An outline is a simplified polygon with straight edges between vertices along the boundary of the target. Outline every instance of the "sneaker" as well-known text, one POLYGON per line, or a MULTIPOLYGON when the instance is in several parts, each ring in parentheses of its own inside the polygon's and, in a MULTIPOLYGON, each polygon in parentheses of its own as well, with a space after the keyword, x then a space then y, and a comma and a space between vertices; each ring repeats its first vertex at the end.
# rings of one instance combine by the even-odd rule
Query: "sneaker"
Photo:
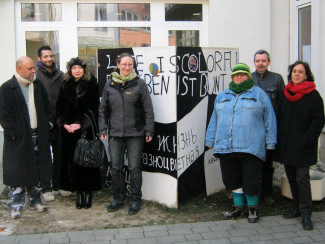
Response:
POLYGON ((42 194, 41 193, 41 197, 43 201, 48 201, 46 202, 53 201, 55 200, 55 198, 52 192, 46 192, 42 194))
POLYGON ((59 190, 58 193, 60 195, 64 197, 67 197, 72 195, 72 192, 63 190, 59 190))
POLYGON ((234 206, 233 207, 230 212, 225 212, 223 216, 224 220, 226 220, 237 219, 242 213, 243 209, 242 207, 234 206))
POLYGON ((36 211, 40 213, 45 212, 47 211, 47 207, 42 205, 43 204, 36 204, 34 207, 36 211))
POLYGON ((257 223, 259 219, 259 216, 257 207, 249 207, 248 212, 248 222, 251 223, 257 223))
POLYGON ((114 212, 116 211, 124 205, 124 202, 121 202, 114 200, 113 201, 107 208, 107 211, 110 212, 114 212))
POLYGON ((21 214, 19 210, 20 209, 12 209, 11 212, 11 218, 14 219, 20 219, 21 218, 21 214))

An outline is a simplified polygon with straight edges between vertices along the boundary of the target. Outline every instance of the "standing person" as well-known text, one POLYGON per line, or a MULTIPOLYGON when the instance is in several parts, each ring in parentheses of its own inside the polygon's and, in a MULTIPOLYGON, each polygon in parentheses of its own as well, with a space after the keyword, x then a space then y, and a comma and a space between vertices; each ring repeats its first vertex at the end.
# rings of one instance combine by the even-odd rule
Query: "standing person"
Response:
POLYGON ((61 170, 60 174, 61 180, 61 188, 66 191, 77 192, 76 208, 90 208, 92 205, 92 191, 96 191, 101 189, 101 183, 100 168, 89 168, 80 166, 74 163, 74 153, 78 140, 81 136, 83 130, 87 130, 87 137, 92 138, 91 125, 84 115, 91 110, 95 116, 96 122, 98 117, 99 95, 99 89, 97 79, 88 71, 86 62, 80 58, 76 57, 71 59, 67 64, 67 72, 65 73, 64 80, 60 89, 57 105, 57 113, 62 140, 61 145, 61 170))
POLYGON ((312 208, 312 200, 310 183, 309 166, 313 165, 317 163, 318 147, 318 139, 324 124, 324 107, 322 98, 316 89, 313 75, 307 62, 297 61, 289 66, 289 73, 288 77, 289 83, 285 86, 284 95, 281 97, 279 105, 279 125, 278 144, 280 156, 280 162, 284 164, 290 187, 294 203, 294 210, 284 214, 283 218, 294 218, 302 215, 302 225, 305 230, 313 230, 313 225, 311 220, 312 208))
POLYGON ((10 200, 8 204, 11 210, 11 217, 17 219, 21 217, 20 210, 25 206, 25 187, 29 196, 29 205, 34 208, 39 212, 43 212, 48 211, 46 207, 42 205, 40 194, 41 194, 41 184, 50 180, 52 175, 51 158, 49 140, 49 130, 51 126, 51 114, 46 91, 41 82, 35 78, 35 63, 28 57, 20 57, 16 63, 16 74, 9 80, 2 84, 0 88, 0 123, 4 130, 3 163, 3 183, 9 187, 10 200))
POLYGON ((276 141, 276 119, 271 102, 267 94, 260 88, 254 85, 249 67, 246 64, 240 63, 233 67, 231 77, 233 81, 230 83, 229 88, 219 94, 215 99, 214 108, 209 124, 206 135, 206 146, 213 149, 213 154, 220 159, 220 163, 223 181, 227 189, 232 190, 234 206, 231 211, 224 214, 224 219, 234 219, 240 216, 243 210, 246 197, 249 212, 248 219, 248 223, 255 223, 259 220, 258 207, 258 201, 261 190, 262 164, 265 159, 266 151, 275 149, 276 141))
MULTIPOLYGON (((60 145, 60 139, 58 131, 57 121, 56 116, 56 104, 61 84, 62 84, 64 72, 58 70, 54 61, 54 56, 52 50, 49 46, 43 46, 38 49, 38 61, 36 64, 37 67, 36 76, 43 84, 47 92, 53 119, 53 130, 50 131, 50 140, 52 148, 53 164, 53 171, 52 186, 50 181, 44 183, 44 185, 42 188, 42 199, 46 201, 52 201, 55 199, 52 190, 57 191, 61 189, 60 186, 59 171, 60 173, 60 157, 59 153, 60 145)), ((59 193, 63 193, 63 195, 69 195, 69 192, 59 191, 59 193)))
POLYGON ((140 209, 142 193, 141 189, 142 183, 142 177, 141 158, 144 141, 151 142, 154 130, 154 116, 151 98, 145 81, 139 78, 133 68, 134 60, 131 54, 127 53, 123 53, 118 57, 117 62, 118 72, 113 72, 109 80, 105 85, 99 110, 99 127, 101 138, 106 141, 109 135, 109 149, 112 166, 112 187, 114 200, 106 209, 110 212, 117 211, 120 207, 124 205, 124 180, 122 172, 124 164, 124 151, 127 150, 128 156, 128 165, 130 173, 131 200, 128 212, 131 215, 138 213, 140 209))
MULTIPOLYGON (((265 50, 258 50, 254 55, 254 63, 256 71, 252 73, 252 77, 255 85, 263 89, 269 96, 271 100, 275 114, 278 115, 277 109, 277 105, 280 97, 283 93, 284 87, 284 80, 280 74, 268 71, 268 67, 271 63, 270 57, 269 53, 265 50)), ((273 150, 267 150, 265 163, 263 163, 262 178, 262 193, 261 198, 266 204, 270 205, 274 205, 273 190, 273 176, 274 172, 273 163, 273 150)))

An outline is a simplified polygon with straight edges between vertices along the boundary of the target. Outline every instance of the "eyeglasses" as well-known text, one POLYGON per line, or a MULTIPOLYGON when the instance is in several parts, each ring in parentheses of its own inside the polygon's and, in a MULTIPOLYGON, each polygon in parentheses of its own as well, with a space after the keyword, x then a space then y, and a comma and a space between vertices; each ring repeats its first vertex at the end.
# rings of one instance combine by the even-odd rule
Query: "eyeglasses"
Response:
POLYGON ((120 64, 121 66, 126 67, 133 67, 133 64, 120 64))

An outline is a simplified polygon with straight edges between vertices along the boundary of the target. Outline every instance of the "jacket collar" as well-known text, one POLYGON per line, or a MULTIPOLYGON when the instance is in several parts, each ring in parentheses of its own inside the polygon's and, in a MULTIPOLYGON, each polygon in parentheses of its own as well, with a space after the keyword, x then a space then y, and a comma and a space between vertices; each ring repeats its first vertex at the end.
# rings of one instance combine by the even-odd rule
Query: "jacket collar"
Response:
POLYGON ((228 88, 229 89, 225 90, 225 93, 228 94, 237 95, 241 95, 245 93, 252 93, 255 87, 256 86, 253 86, 244 92, 240 94, 237 94, 228 88))

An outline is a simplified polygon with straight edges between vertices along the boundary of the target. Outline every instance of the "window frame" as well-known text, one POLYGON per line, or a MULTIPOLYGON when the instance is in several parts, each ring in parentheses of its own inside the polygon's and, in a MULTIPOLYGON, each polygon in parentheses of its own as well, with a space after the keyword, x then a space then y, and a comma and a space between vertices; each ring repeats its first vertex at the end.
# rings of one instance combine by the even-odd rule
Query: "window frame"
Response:
MULTIPOLYGON (((179 0, 175 1, 169 0, 132 0, 126 1, 116 0, 112 3, 150 3, 150 21, 98 21, 94 22, 78 21, 77 16, 77 3, 89 3, 89 0, 15 0, 16 40, 16 49, 17 57, 26 55, 26 46, 25 31, 59 31, 60 63, 61 70, 65 71, 65 64, 69 59, 78 55, 78 28, 89 27, 100 27, 143 28, 150 28, 151 32, 151 46, 156 47, 169 46, 168 33, 169 30, 199 30, 199 36, 200 46, 208 46, 208 0, 179 0), (62 4, 62 21, 58 22, 21 22, 21 3, 57 3, 62 4), (202 12, 203 16, 202 21, 165 21, 165 3, 187 3, 202 4, 202 12)), ((94 3, 107 3, 107 1, 99 0, 94 3)))

